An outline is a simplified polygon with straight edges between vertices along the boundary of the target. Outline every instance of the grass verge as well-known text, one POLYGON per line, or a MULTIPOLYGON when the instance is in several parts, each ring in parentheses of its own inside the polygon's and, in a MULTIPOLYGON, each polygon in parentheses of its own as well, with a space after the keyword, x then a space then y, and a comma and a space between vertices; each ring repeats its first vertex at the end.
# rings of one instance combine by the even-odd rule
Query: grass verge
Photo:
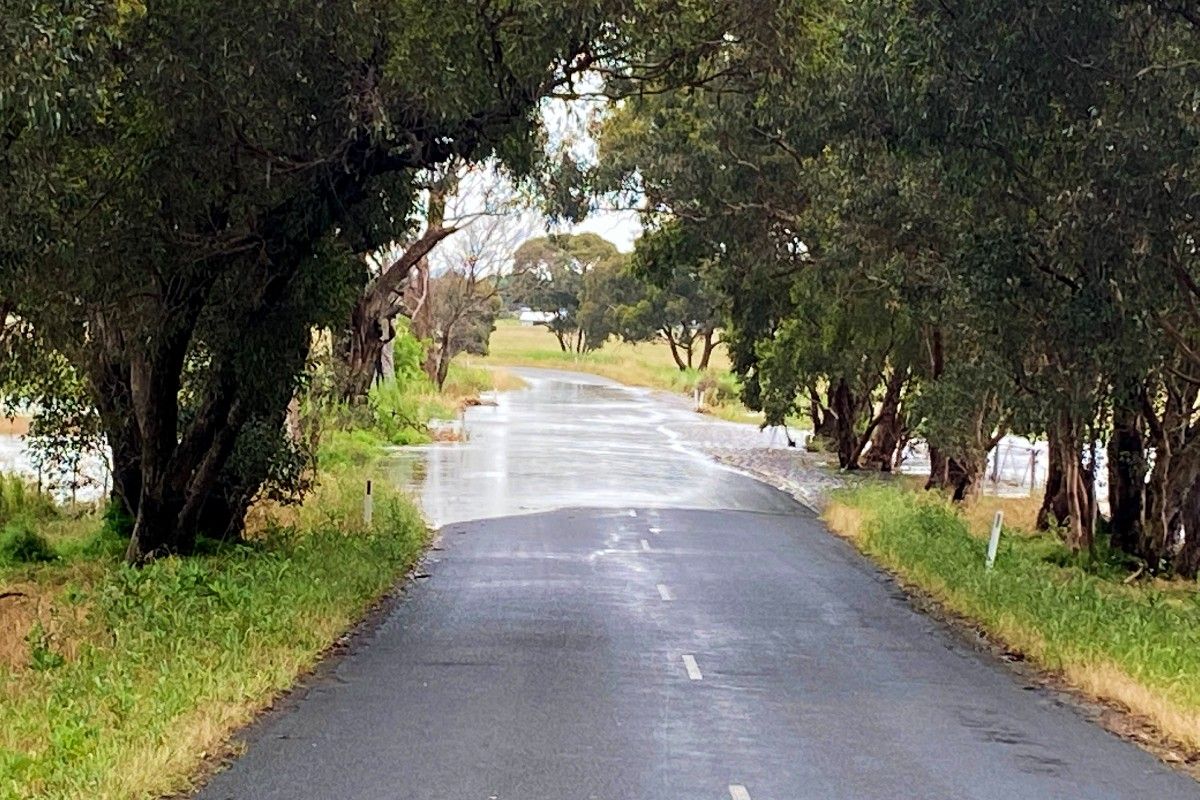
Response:
POLYGON ((824 513, 828 525, 906 582, 931 596, 948 610, 971 620, 997 641, 1045 669, 1061 675, 1068 684, 1092 698, 1118 705, 1142 719, 1190 755, 1200 754, 1200 597, 1194 585, 1163 582, 1127 586, 1123 569, 1071 555, 1051 536, 1033 534, 1027 529, 1005 526, 995 568, 989 572, 983 568, 986 548, 984 514, 960 511, 938 497, 915 493, 901 486, 869 484, 836 492, 824 513))
POLYGON ((360 487, 375 467, 369 442, 360 461, 346 460, 324 469, 317 489, 302 506, 257 514, 252 541, 186 559, 169 558, 135 571, 119 563, 120 540, 108 548, 103 530, 74 546, 59 541, 53 561, 0 565, 0 623, 0 798, 94 798, 101 800, 154 797, 187 789, 191 777, 208 756, 221 751, 231 732, 248 722, 313 665, 336 638, 386 593, 417 559, 427 541, 427 530, 409 499, 378 487, 373 525, 362 524, 360 487))

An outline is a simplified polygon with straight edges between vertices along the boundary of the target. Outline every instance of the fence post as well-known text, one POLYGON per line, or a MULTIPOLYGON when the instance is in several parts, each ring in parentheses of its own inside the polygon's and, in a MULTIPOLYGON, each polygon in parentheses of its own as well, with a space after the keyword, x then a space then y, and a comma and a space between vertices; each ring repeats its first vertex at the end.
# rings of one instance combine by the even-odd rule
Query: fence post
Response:
POLYGON ((365 527, 371 527, 373 519, 373 508, 372 481, 368 479, 366 482, 366 489, 363 504, 363 519, 365 527))
POLYGON ((990 570, 993 566, 996 558, 1002 525, 1003 511, 997 509, 992 526, 987 552, 986 565, 986 569, 990 570))

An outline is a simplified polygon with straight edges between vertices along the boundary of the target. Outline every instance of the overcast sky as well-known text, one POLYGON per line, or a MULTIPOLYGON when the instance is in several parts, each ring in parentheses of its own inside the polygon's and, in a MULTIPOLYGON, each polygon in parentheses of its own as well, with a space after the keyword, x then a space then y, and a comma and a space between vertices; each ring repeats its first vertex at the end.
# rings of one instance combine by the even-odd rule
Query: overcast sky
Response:
MULTIPOLYGON (((471 222, 472 233, 458 232, 437 248, 430 257, 436 271, 457 260, 467 247, 477 246, 483 238, 507 251, 502 261, 526 239, 544 235, 548 232, 547 221, 541 214, 529 209, 513 209, 500 219, 478 218, 471 222)), ((543 114, 551 147, 558 147, 568 141, 576 157, 586 160, 595 159, 595 143, 588 134, 587 121, 603 105, 598 101, 574 101, 548 100, 543 105, 543 114)), ((458 194, 447 202, 447 217, 472 218, 485 208, 501 204, 512 195, 512 188, 492 169, 478 168, 461 181, 458 194)), ((581 224, 557 225, 550 229, 556 233, 595 233, 609 240, 622 252, 630 252, 641 230, 637 212, 627 210, 607 210, 602 208, 594 211, 581 224)))

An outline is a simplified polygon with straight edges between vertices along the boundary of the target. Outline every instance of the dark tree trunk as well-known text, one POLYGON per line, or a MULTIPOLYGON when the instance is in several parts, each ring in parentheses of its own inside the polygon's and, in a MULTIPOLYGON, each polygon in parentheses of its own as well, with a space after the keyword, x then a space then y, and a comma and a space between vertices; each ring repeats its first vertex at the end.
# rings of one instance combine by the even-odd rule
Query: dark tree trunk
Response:
POLYGON ((1143 560, 1152 574, 1168 566, 1181 529, 1183 508, 1200 475, 1200 438, 1191 422, 1197 399, 1197 387, 1187 382, 1182 384, 1167 382, 1165 386, 1165 399, 1160 417, 1147 397, 1143 397, 1143 412, 1154 450, 1154 461, 1147 484, 1135 555, 1143 560))
POLYGON ((1195 474, 1191 473, 1190 479, 1182 474, 1183 470, 1172 470, 1172 454, 1156 454, 1155 463, 1146 492, 1146 501, 1141 522, 1138 528, 1139 535, 1135 555, 1147 565, 1151 573, 1156 573, 1169 564, 1172 549, 1182 524, 1182 512, 1195 479, 1195 474))
POLYGON ((447 331, 441 338, 437 350, 436 369, 433 377, 436 387, 440 392, 443 388, 448 376, 448 370, 452 359, 449 355, 450 351, 449 332, 447 331))
POLYGON ((930 472, 924 487, 926 491, 948 491, 955 503, 975 498, 981 493, 984 474, 986 470, 987 450, 981 456, 970 458, 959 456, 949 456, 941 449, 934 446, 929 446, 930 472))
POLYGON ((370 297, 362 297, 352 309, 348 343, 346 347, 345 366, 342 395, 344 401, 352 403, 361 402, 369 392, 385 345, 388 339, 379 309, 372 303, 370 297))
POLYGON ((930 464, 929 474, 925 486, 925 491, 942 490, 949 486, 949 459, 939 447, 928 445, 928 452, 930 464))
POLYGON ((1059 473, 1057 490, 1052 496, 1048 479, 1047 499, 1042 502, 1048 516, 1053 516, 1062 534, 1064 543, 1072 550, 1091 550, 1093 546, 1096 511, 1093 466, 1085 468, 1082 462, 1082 453, 1085 428, 1071 414, 1064 412, 1049 437, 1051 472, 1057 466, 1059 473))
POLYGON ((973 458, 959 457, 950 458, 947 462, 947 476, 948 486, 952 491, 952 501, 957 502, 971 501, 981 495, 987 455, 985 451, 982 456, 973 458))
MULTIPOLYGON (((94 354, 89 370, 93 398, 111 455, 112 488, 110 501, 120 504, 130 519, 136 518, 141 489, 141 471, 140 464, 141 444, 140 435, 133 411, 129 368, 128 363, 115 356, 118 351, 110 341, 102 351, 94 354)), ((93 329, 99 336, 101 325, 93 323, 93 329)))
POLYGON ((677 342, 673 332, 669 327, 663 329, 664 336, 668 344, 673 360, 680 371, 685 371, 690 364, 684 362, 680 354, 677 342))
POLYGON ((416 309, 409 307, 413 300, 406 292, 412 279, 427 281, 426 255, 457 228, 443 226, 442 213, 444 200, 439 193, 431 198, 429 226, 421 236, 409 245, 397 260, 387 265, 368 285, 353 307, 344 351, 345 367, 342 392, 343 400, 352 403, 361 402, 366 396, 378 371, 383 349, 392 339, 392 320, 401 313, 421 313, 423 305, 428 305, 427 296, 422 293, 416 309))
POLYGON ((855 470, 859 469, 859 456, 863 446, 854 430, 857 410, 854 396, 845 378, 840 378, 833 389, 831 412, 834 418, 836 445, 840 469, 855 470))
MULTIPOLYGON (((810 402, 809 407, 809 412, 813 427, 814 436, 833 441, 836 436, 836 420, 834 415, 826 404, 822 402, 818 392, 815 388, 809 387, 810 402)), ((830 404, 832 404, 832 390, 830 393, 830 404)))
POLYGON ((710 328, 704 330, 702 337, 702 348, 700 361, 698 365, 698 369, 703 371, 708 369, 712 354, 715 348, 717 343, 714 330, 710 328))
POLYGON ((1183 578, 1194 580, 1200 575, 1200 481, 1193 484, 1182 504, 1179 517, 1183 537, 1183 543, 1176 557, 1174 567, 1176 573, 1183 578))
POLYGON ((867 465, 882 472, 891 472, 896 462, 897 452, 903 437, 903 419, 900 409, 903 388, 907 380, 908 370, 894 370, 889 377, 870 439, 870 447, 866 454, 867 465))
POLYGON ((1120 551, 1132 554, 1137 551, 1138 530, 1145 502, 1146 478, 1148 467, 1145 449, 1144 419, 1138 411, 1117 406, 1113 415, 1113 433, 1107 449, 1108 456, 1110 527, 1112 545, 1120 551))
POLYGON ((1065 525, 1068 515, 1068 501, 1062 463, 1062 454, 1058 446, 1056 432, 1052 429, 1048 435, 1048 453, 1047 476, 1042 503, 1036 518, 1036 529, 1046 531, 1065 525))

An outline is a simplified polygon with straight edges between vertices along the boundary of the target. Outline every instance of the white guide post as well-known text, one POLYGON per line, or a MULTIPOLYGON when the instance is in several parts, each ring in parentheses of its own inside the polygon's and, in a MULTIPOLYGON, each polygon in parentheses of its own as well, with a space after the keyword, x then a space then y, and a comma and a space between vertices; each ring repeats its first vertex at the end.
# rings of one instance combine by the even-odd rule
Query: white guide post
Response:
POLYGON ((373 507, 372 484, 372 480, 367 480, 363 504, 363 519, 365 527, 371 527, 373 518, 373 507))
POLYGON ((996 558, 1001 533, 1003 512, 999 509, 995 515, 993 522, 987 551, 986 566, 988 570, 992 569, 996 558))

